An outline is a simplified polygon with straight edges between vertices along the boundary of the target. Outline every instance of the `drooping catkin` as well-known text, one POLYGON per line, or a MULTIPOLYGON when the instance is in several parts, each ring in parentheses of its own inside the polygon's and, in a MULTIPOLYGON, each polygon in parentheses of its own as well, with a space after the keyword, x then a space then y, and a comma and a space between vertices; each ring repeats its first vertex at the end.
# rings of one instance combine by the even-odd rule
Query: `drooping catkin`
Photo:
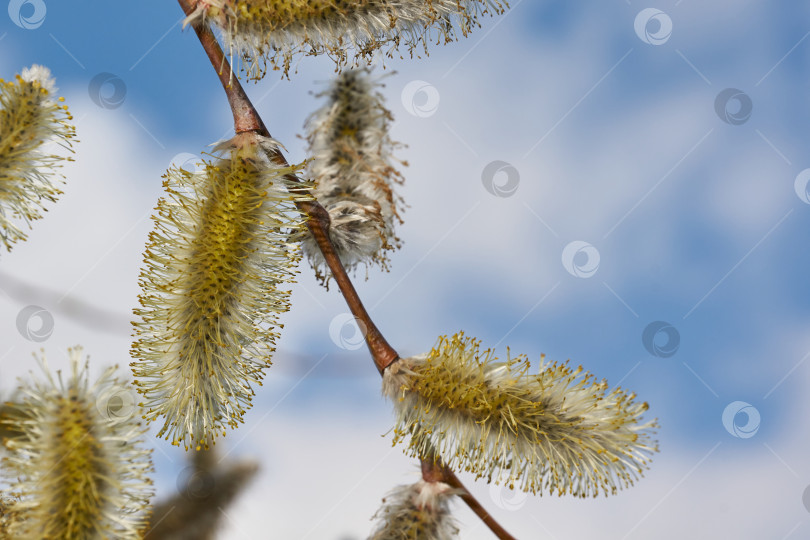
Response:
POLYGON ((56 171, 71 158, 58 155, 47 148, 48 143, 54 143, 71 152, 71 141, 75 136, 75 127, 68 123, 72 118, 66 106, 61 104, 65 99, 55 97, 56 89, 49 69, 38 64, 25 69, 12 81, 0 80, 0 240, 10 252, 13 243, 28 238, 20 226, 31 226, 31 222, 41 218, 47 202, 54 202, 61 193, 59 186, 62 181, 56 171))
POLYGON ((368 540, 451 540, 457 537, 459 531, 449 508, 449 504, 456 491, 448 485, 441 482, 428 482, 421 480, 415 484, 399 486, 390 492, 383 501, 383 505, 374 516, 378 522, 368 540))
POLYGON ((132 354, 136 361, 132 365, 139 392, 144 395, 147 420, 164 419, 159 433, 176 445, 207 447, 226 427, 237 428, 254 394, 253 385, 261 384, 264 369, 269 365, 279 327, 278 316, 289 309, 289 290, 282 287, 294 281, 301 250, 287 238, 305 224, 294 204, 306 184, 294 183, 285 176, 295 171, 294 167, 280 168, 269 161, 266 152, 275 146, 274 141, 249 133, 237 135, 230 144, 222 146, 228 156, 207 163, 199 174, 171 168, 165 177, 166 195, 158 202, 154 230, 150 235, 140 281, 142 288, 132 354))
MULTIPOLYGON (((361 264, 366 266, 377 265, 387 270, 389 261, 388 253, 401 246, 394 230, 396 223, 400 221, 401 200, 394 192, 395 185, 403 182, 402 176, 393 165, 393 151, 397 146, 388 135, 392 115, 383 105, 383 97, 378 90, 380 84, 366 68, 342 71, 327 90, 317 96, 327 98, 327 102, 308 119, 306 126, 309 158, 307 175, 315 183, 314 196, 329 213, 331 221, 329 235, 344 266, 351 271, 361 264)), ((304 251, 322 282, 329 274, 322 255, 311 235, 307 234, 304 238, 304 251)))
POLYGON ((149 449, 145 448, 144 435, 147 429, 141 426, 129 386, 113 377, 116 368, 109 368, 91 385, 89 381, 87 362, 81 363, 81 348, 69 349, 70 373, 65 381, 60 371, 53 377, 43 356, 40 361, 46 379, 22 383, 15 405, 15 413, 6 419, 16 435, 4 441, 9 452, 3 461, 3 474, 11 484, 11 493, 17 497, 10 505, 10 538, 29 539, 140 539, 147 521, 147 505, 153 493, 148 475, 152 469, 149 449))
POLYGON ((429 40, 441 45, 456 40, 459 31, 465 38, 474 27, 479 26, 478 18, 484 14, 501 13, 508 4, 503 0, 199 0, 196 10, 185 20, 186 24, 201 18, 212 23, 222 31, 226 45, 241 56, 247 65, 247 72, 251 78, 261 78, 266 72, 268 63, 274 69, 281 69, 287 76, 292 61, 296 56, 326 54, 335 61, 338 69, 349 64, 357 65, 371 60, 378 51, 391 58, 402 46, 411 56, 418 47, 426 53, 429 40))
POLYGON ((383 391, 394 402, 397 415, 394 442, 400 442, 410 435, 407 453, 419 457, 429 456, 433 447, 448 467, 472 472, 477 476, 514 486, 532 493, 545 492, 586 497, 614 493, 641 476, 657 446, 652 437, 656 422, 641 420, 648 404, 635 402, 635 396, 617 387, 608 393, 608 385, 579 368, 543 361, 537 375, 529 374, 529 363, 522 355, 498 364, 491 350, 479 351, 480 342, 458 333, 451 338, 440 337, 435 347, 427 354, 401 359, 387 368, 384 374, 383 391))

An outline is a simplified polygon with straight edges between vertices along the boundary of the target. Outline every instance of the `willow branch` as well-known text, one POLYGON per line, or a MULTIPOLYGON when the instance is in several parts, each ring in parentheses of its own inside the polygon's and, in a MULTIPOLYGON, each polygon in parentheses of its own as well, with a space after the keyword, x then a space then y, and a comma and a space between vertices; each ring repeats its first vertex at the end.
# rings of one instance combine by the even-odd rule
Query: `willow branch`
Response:
MULTIPOLYGON (((398 358, 398 354, 387 342, 368 314, 339 258, 328 233, 330 222, 329 213, 316 201, 297 202, 298 209, 308 216, 307 225, 316 241, 351 312, 358 320, 365 335, 367 347, 380 374, 389 365, 398 358)), ((237 133, 252 131, 269 138, 270 134, 237 78, 232 75, 231 66, 210 28, 200 22, 195 22, 192 26, 212 65, 217 71, 219 80, 226 94, 234 119, 234 128, 237 133)), ((196 0, 177 0, 187 16, 196 8, 196 0)), ((275 150, 270 157, 278 166, 285 167, 289 164, 279 150, 275 150)), ((297 181, 293 174, 288 176, 290 180, 297 181)))
POLYGON ((509 533, 497 522, 460 481, 451 469, 447 467, 440 461, 435 461, 432 459, 421 459, 422 478, 427 482, 442 482, 449 485, 459 491, 458 495, 468 506, 487 526, 500 540, 517 540, 509 533))
POLYGON ((317 202, 303 202, 298 207, 309 215, 308 226, 348 305, 354 316, 359 320, 365 335, 366 343, 378 370, 381 375, 385 368, 398 358, 398 354, 388 343, 367 312, 338 256, 333 244, 328 234, 330 221, 328 212, 317 202))
MULTIPOLYGON (((234 118, 234 128, 237 133, 253 131, 265 136, 269 136, 268 131, 252 103, 242 88, 238 78, 233 77, 231 67, 212 31, 208 26, 199 21, 192 24, 194 30, 218 76, 220 82, 225 90, 234 118)), ((177 0, 187 17, 197 8, 197 0, 177 0)))
MULTIPOLYGON (((364 327, 366 342, 373 360, 380 374, 400 356, 389 344, 371 319, 339 258, 329 235, 330 218, 328 212, 316 201, 297 202, 298 209, 308 216, 307 224, 351 312, 364 327)), ((196 21, 192 26, 213 67, 226 94, 234 119, 234 128, 237 133, 252 131, 269 138, 270 134, 237 78, 232 75, 231 67, 212 31, 200 21, 196 21)), ((460 496, 500 540, 516 540, 496 522, 460 481, 451 470, 442 465, 431 465, 439 468, 444 482, 460 491, 460 496)), ((196 0, 177 0, 185 14, 190 15, 196 7, 196 0)), ((280 151, 276 150, 270 157, 278 166, 287 167, 288 163, 280 151)), ((423 460, 422 465, 424 476, 426 464, 423 460)), ((298 181, 291 174, 291 180, 298 181)))

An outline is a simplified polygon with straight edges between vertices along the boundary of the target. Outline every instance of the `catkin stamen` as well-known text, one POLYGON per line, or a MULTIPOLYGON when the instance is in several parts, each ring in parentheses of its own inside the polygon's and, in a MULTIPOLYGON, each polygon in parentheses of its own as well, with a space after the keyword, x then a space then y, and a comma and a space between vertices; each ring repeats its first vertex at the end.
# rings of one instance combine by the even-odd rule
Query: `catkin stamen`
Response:
POLYGON ((397 414, 394 443, 410 438, 406 452, 422 459, 436 451, 447 466, 530 492, 548 492, 586 497, 613 493, 630 485, 641 476, 657 446, 652 439, 655 423, 641 420, 648 404, 634 402, 635 396, 617 388, 609 392, 607 383, 565 364, 543 362, 537 375, 529 374, 529 362, 522 356, 498 363, 491 350, 479 351, 480 342, 460 333, 450 338, 442 337, 430 353, 400 360, 388 368, 384 375, 384 393, 394 401, 397 414))
POLYGON ((371 61, 378 52, 390 58, 402 47, 412 57, 415 51, 428 52, 428 43, 443 44, 454 41, 459 33, 466 37, 473 28, 480 25, 478 18, 485 14, 501 14, 508 4, 502 0, 210 0, 200 0, 194 13, 186 19, 186 23, 199 19, 209 21, 222 31, 227 48, 243 57, 249 77, 259 79, 265 75, 268 65, 288 76, 293 59, 301 55, 327 55, 335 61, 338 69, 351 64, 356 66, 371 61))
POLYGON ((144 447, 145 428, 139 424, 134 400, 127 399, 130 392, 128 385, 113 378, 115 368, 107 369, 93 385, 89 384, 87 363, 81 364, 81 348, 69 349, 71 369, 67 382, 53 377, 44 358, 40 360, 46 379, 22 385, 6 421, 9 431, 16 434, 4 441, 9 453, 3 460, 3 474, 12 483, 11 492, 17 496, 8 509, 10 517, 5 524, 11 538, 47 538, 52 539, 103 538, 140 539, 147 521, 146 508, 153 493, 148 475, 152 469, 149 450, 144 447))
POLYGON ((54 152, 47 146, 51 142, 71 152, 71 141, 75 136, 75 129, 69 122, 72 118, 61 98, 55 98, 56 89, 49 70, 42 66, 35 65, 26 69, 12 81, 0 80, 0 241, 10 252, 13 244, 28 238, 21 226, 30 227, 33 221, 41 218, 47 203, 56 201, 61 192, 62 177, 58 175, 58 169, 71 158, 54 152))
POLYGON ((134 312, 141 319, 135 324, 137 339, 133 345, 133 371, 150 421, 161 417, 165 420, 158 434, 178 445, 206 447, 227 427, 237 428, 251 403, 254 385, 261 384, 264 369, 269 366, 279 328, 278 317, 289 309, 289 292, 281 287, 294 281, 300 249, 288 237, 305 226, 294 204, 304 184, 292 184, 284 177, 295 169, 272 166, 265 153, 272 141, 250 134, 237 135, 225 158, 204 164, 205 170, 194 174, 181 169, 170 169, 165 178, 166 196, 159 201, 141 277, 141 307, 134 312))

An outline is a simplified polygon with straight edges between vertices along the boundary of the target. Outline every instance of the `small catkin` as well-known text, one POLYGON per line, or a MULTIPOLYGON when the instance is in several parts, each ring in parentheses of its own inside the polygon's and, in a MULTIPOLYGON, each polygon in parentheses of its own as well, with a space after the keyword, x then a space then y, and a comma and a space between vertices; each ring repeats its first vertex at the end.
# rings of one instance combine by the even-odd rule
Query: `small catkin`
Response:
POLYGON ((87 363, 81 364, 81 348, 69 349, 71 371, 65 382, 60 371, 54 378, 43 356, 40 361, 46 379, 23 384, 13 405, 15 412, 6 419, 15 435, 4 441, 9 454, 3 459, 3 474, 11 484, 10 493, 16 497, 8 509, 9 538, 30 539, 140 539, 147 521, 148 503, 153 493, 148 475, 152 470, 150 450, 145 447, 146 428, 141 426, 133 394, 127 385, 113 377, 116 368, 109 368, 90 386, 87 363))
POLYGON ((434 448, 447 467, 468 471, 489 481, 502 482, 529 492, 568 494, 584 497, 615 493, 619 489, 633 484, 647 466, 658 445, 651 439, 657 423, 641 419, 649 405, 635 401, 635 395, 618 388, 608 391, 608 385, 579 368, 543 361, 536 376, 528 373, 529 364, 523 355, 498 363, 491 350, 479 351, 480 342, 459 333, 450 338, 441 337, 431 353, 400 359, 385 370, 382 390, 394 403, 397 416, 394 444, 410 436, 407 453, 424 459, 434 448))
POLYGON ((51 142, 71 152, 71 141, 75 136, 75 127, 68 123, 72 118, 62 98, 56 98, 54 81, 48 68, 38 65, 25 69, 12 81, 0 80, 0 241, 9 252, 15 242, 25 240, 27 236, 20 226, 25 225, 30 228, 31 222, 41 218, 47 202, 55 202, 61 192, 59 188, 63 178, 55 172, 70 158, 55 154, 46 146, 51 142))
POLYGON ((202 19, 219 28, 229 49, 243 57, 249 77, 259 79, 266 73, 268 65, 288 76, 292 60, 299 55, 327 55, 335 61, 338 69, 350 64, 355 65, 373 60, 377 51, 390 58, 403 47, 411 57, 418 47, 427 54, 428 42, 443 44, 456 40, 459 31, 465 38, 473 28, 480 25, 477 19, 485 14, 501 14, 508 4, 501 0, 199 0, 196 9, 186 20, 186 24, 202 19))
POLYGON ((420 481, 414 484, 398 486, 383 500, 383 505, 374 517, 378 522, 368 540, 451 540, 457 538, 459 530, 449 508, 451 499, 455 494, 455 490, 445 483, 420 481))
POLYGON ((278 338, 278 316, 289 309, 289 290, 283 286, 294 282, 301 250, 288 236, 304 227, 304 221, 294 204, 309 187, 290 179, 295 167, 279 168, 266 158, 276 142, 251 133, 243 133, 221 146, 228 156, 205 164, 205 170, 194 174, 174 167, 165 176, 166 195, 159 201, 141 275, 141 308, 134 310, 137 317, 132 366, 139 392, 144 395, 147 420, 164 419, 158 435, 177 445, 207 447, 227 427, 236 428, 254 396, 253 385, 260 384, 278 338))
MULTIPOLYGON (((388 253, 399 248, 401 244, 394 231, 395 225, 400 222, 401 200, 394 192, 394 187, 403 181, 401 174, 393 167, 393 151, 398 145, 390 139, 388 133, 392 116, 383 104, 383 97, 378 90, 380 84, 366 68, 342 71, 327 90, 317 96, 327 98, 327 102, 308 119, 306 127, 310 159, 307 166, 307 175, 315 184, 313 195, 329 213, 331 222, 329 234, 343 265, 351 272, 361 263, 367 267, 376 265, 387 271, 389 262, 388 253)), ((321 252, 311 235, 305 234, 303 238, 304 251, 321 281, 325 282, 329 274, 321 252)))

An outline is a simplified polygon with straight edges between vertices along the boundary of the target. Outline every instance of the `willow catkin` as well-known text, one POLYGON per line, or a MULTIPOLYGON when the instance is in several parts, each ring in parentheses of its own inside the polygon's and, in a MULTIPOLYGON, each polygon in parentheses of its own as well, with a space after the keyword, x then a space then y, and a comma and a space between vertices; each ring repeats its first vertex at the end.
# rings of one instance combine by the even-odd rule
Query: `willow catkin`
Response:
POLYGON ((148 475, 152 469, 149 449, 145 448, 144 435, 147 429, 140 425, 128 386, 113 377, 116 368, 109 368, 91 385, 89 381, 87 362, 81 363, 81 348, 69 349, 70 372, 65 381, 60 371, 54 378, 44 357, 39 359, 46 379, 30 381, 21 385, 14 413, 6 418, 16 435, 5 440, 8 456, 3 459, 3 474, 11 483, 11 493, 19 497, 10 504, 9 537, 19 539, 139 539, 147 522, 147 504, 153 493, 148 475))
POLYGON ((191 464, 179 477, 183 480, 178 483, 178 492, 172 497, 157 501, 154 506, 146 540, 215 540, 222 536, 221 531, 228 517, 228 509, 245 490, 258 471, 258 464, 251 461, 238 461, 228 460, 216 453, 214 449, 188 452, 187 456, 191 464))
POLYGON ((286 76, 295 56, 326 54, 335 61, 338 69, 351 63, 369 62, 378 51, 391 58, 402 47, 412 56, 417 47, 426 53, 429 40, 441 44, 456 40, 459 32, 466 37, 473 28, 479 26, 478 17, 490 13, 502 13, 507 3, 500 0, 199 0, 196 9, 186 20, 186 24, 202 18, 221 29, 226 45, 245 60, 249 77, 260 78, 265 74, 268 62, 273 69, 281 69, 286 76))
POLYGON ((476 476, 518 487, 524 491, 591 496, 614 493, 641 476, 657 446, 652 439, 655 422, 641 419, 648 406, 618 387, 609 392, 606 381, 597 381, 580 367, 573 369, 563 364, 543 362, 536 375, 528 373, 529 363, 524 357, 511 358, 500 364, 490 350, 479 352, 480 342, 458 333, 451 338, 442 337, 429 353, 399 360, 387 368, 384 374, 383 391, 394 402, 397 415, 394 443, 409 437, 408 454, 423 458, 432 454, 433 448, 448 467, 473 472, 476 476))
POLYGON ((374 516, 378 522, 368 540, 451 540, 457 538, 459 530, 449 508, 451 499, 455 494, 455 490, 445 483, 420 481, 414 484, 399 486, 390 492, 383 501, 383 505, 374 516))
MULTIPOLYGON (((326 98, 326 103, 309 118, 306 125, 309 160, 307 168, 308 177, 315 183, 313 194, 329 213, 331 220, 329 234, 344 267, 350 271, 362 264, 367 267, 375 265, 387 270, 389 261, 388 254, 402 245, 395 233, 395 225, 400 222, 401 200, 394 191, 395 186, 403 181, 401 174, 395 169, 393 151, 397 146, 388 135, 392 116, 383 104, 379 81, 374 79, 367 68, 344 71, 338 75, 327 90, 317 96, 326 98)), ((329 275, 322 255, 312 236, 307 234, 304 238, 304 251, 322 282, 329 275)))
POLYGON ((205 164, 205 169, 197 174, 175 168, 168 171, 164 185, 167 193, 158 203, 154 230, 150 235, 140 281, 142 288, 135 326, 136 338, 132 348, 133 366, 138 391, 144 395, 147 420, 163 419, 159 433, 176 445, 207 447, 228 426, 235 429, 250 406, 254 384, 260 384, 279 335, 278 316, 289 309, 289 292, 284 285, 294 282, 300 247, 288 241, 289 235, 305 226, 293 202, 304 197, 296 192, 306 185, 292 183, 286 177, 294 168, 279 168, 269 161, 266 153, 276 147, 274 141, 246 132, 223 147, 226 157, 205 164))
POLYGON ((61 193, 59 186, 62 180, 57 171, 65 161, 71 161, 69 157, 57 155, 46 147, 51 142, 69 150, 76 129, 68 123, 72 118, 63 102, 64 98, 54 96, 57 90, 49 69, 38 64, 25 69, 12 81, 0 80, 0 240, 10 252, 13 243, 26 239, 27 235, 19 226, 24 225, 30 228, 31 222, 41 218, 47 202, 54 202, 61 193))

